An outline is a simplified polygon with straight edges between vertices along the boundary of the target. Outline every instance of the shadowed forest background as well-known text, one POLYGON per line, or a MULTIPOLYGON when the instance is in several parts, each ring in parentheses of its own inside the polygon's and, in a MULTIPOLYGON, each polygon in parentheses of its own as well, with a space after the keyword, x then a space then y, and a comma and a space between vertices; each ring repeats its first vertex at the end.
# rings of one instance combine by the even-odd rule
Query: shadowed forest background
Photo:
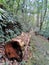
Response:
POLYGON ((32 34, 30 45, 30 49, 32 53, 32 58, 29 58, 28 62, 23 61, 18 65, 49 65, 49 0, 0 0, 0 44, 2 44, 2 43, 10 41, 11 39, 17 37, 19 34, 20 36, 22 32, 29 33, 31 31, 35 32, 33 33, 32 34))

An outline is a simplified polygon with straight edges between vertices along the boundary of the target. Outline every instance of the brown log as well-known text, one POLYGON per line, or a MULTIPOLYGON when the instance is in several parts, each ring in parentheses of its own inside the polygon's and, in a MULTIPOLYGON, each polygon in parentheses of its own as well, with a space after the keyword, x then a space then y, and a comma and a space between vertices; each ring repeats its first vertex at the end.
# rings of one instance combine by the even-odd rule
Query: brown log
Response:
POLYGON ((12 38, 12 41, 18 41, 20 46, 23 47, 24 45, 28 45, 29 41, 30 41, 31 35, 30 33, 25 33, 23 31, 21 35, 16 37, 17 38, 12 38))
POLYGON ((27 46, 30 40, 31 35, 28 33, 21 32, 23 33, 15 38, 12 38, 11 41, 7 42, 5 45, 5 53, 8 58, 8 59, 12 60, 16 59, 18 61, 22 61, 23 55, 22 47, 23 49, 25 44, 27 46))
POLYGON ((9 60, 12 60, 16 59, 18 61, 22 61, 22 55, 23 57, 21 47, 17 41, 9 41, 5 46, 5 53, 9 60))

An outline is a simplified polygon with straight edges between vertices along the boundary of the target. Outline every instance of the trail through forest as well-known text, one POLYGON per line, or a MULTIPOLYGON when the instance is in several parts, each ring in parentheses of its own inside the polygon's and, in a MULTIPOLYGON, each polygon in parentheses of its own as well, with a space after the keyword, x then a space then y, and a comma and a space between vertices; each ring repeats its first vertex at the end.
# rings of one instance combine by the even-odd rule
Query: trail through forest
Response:
POLYGON ((32 38, 33 40, 33 44, 35 45, 35 49, 36 49, 34 53, 33 52, 33 57, 37 60, 36 63, 36 65, 49 65, 49 43, 47 39, 42 36, 33 34, 32 38))

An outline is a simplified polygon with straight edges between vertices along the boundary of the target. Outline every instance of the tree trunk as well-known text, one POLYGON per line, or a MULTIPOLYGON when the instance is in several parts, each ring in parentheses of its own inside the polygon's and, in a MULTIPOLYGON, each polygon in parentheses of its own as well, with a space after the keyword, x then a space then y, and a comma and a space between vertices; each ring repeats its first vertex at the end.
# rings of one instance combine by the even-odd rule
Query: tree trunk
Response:
POLYGON ((43 25, 44 19, 46 15, 46 12, 47 12, 47 0, 44 1, 45 3, 44 3, 45 7, 44 7, 45 11, 43 12, 43 0, 42 0, 42 10, 41 10, 41 18, 40 18, 40 32, 42 28, 42 25, 43 25), (44 14, 43 14, 44 13, 44 14))

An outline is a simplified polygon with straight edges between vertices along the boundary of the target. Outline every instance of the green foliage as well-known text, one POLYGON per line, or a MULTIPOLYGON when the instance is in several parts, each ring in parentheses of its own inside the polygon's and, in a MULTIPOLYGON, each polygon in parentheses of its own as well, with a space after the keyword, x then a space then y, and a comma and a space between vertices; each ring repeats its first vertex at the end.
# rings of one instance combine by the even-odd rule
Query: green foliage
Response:
POLYGON ((1 11, 0 9, 1 13, 0 11, 1 15, 0 13, 0 42, 4 42, 8 41, 12 38, 18 36, 16 35, 20 35, 22 31, 27 32, 31 29, 31 25, 33 24, 31 24, 29 16, 24 13, 23 14, 20 10, 17 14, 17 15, 14 14, 10 11, 5 10, 1 8, 1 9, 5 11, 1 11), (20 15, 20 13, 21 13, 21 14, 20 15), (22 17, 22 18, 21 19, 21 17, 22 17))
POLYGON ((8 15, 10 14, 8 12, 4 12, 6 13, 0 15, 1 16, 0 21, 0 42, 7 41, 8 41, 12 38, 20 34, 21 34, 22 28, 21 24, 22 23, 18 22, 18 18, 14 19, 15 17, 14 18, 12 14, 8 15))
POLYGON ((45 22, 44 21, 41 31, 38 33, 40 34, 47 38, 49 37, 49 21, 45 22))
MULTIPOLYGON (((0 19, 2 19, 2 21, 5 21, 0 23, 0 25, 2 25, 2 26, 0 26, 2 28, 3 25, 4 27, 7 27, 7 26, 12 24, 13 28, 7 31, 8 32, 10 33, 10 35, 12 35, 11 37, 6 36, 6 39, 7 37, 10 39, 11 38, 16 35, 16 36, 20 34, 20 32, 22 32, 22 29, 24 32, 27 32, 30 31, 31 27, 34 27, 38 24, 40 25, 41 23, 40 22, 42 22, 42 25, 44 23, 44 20, 46 22, 45 18, 47 19, 46 16, 47 14, 45 13, 47 11, 47 8, 49 9, 48 7, 49 5, 46 4, 47 3, 47 0, 36 0, 36 1, 28 0, 26 1, 26 0, 0 0, 0 4, 2 4, 3 5, 3 8, 0 9, 0 15, 1 15, 0 19), (39 19, 37 19, 38 17, 39 19), (39 23, 37 23, 39 21, 39 23), (18 23, 16 24, 16 23, 18 23), (40 20, 40 21, 39 20, 40 20), (18 25, 19 24, 19 25, 18 25), (16 25, 17 25, 17 26, 16 25), (14 34, 14 35, 13 35, 14 34)), ((41 31, 39 31, 40 33, 41 34, 43 35, 46 36, 46 37, 49 36, 49 34, 48 34, 49 31, 48 29, 49 27, 46 27, 47 25, 45 25, 46 23, 44 25, 41 26, 42 29, 41 31), (44 28, 45 26, 46 28, 44 28), (44 34, 45 33, 45 34, 44 34)), ((2 36, 5 33, 2 31, 2 36)), ((48 24, 49 25, 49 23, 48 24)), ((48 1, 49 2, 49 1, 48 1)), ((47 12, 48 13, 48 12, 47 12)), ((40 26, 39 26, 40 27, 40 26)))

